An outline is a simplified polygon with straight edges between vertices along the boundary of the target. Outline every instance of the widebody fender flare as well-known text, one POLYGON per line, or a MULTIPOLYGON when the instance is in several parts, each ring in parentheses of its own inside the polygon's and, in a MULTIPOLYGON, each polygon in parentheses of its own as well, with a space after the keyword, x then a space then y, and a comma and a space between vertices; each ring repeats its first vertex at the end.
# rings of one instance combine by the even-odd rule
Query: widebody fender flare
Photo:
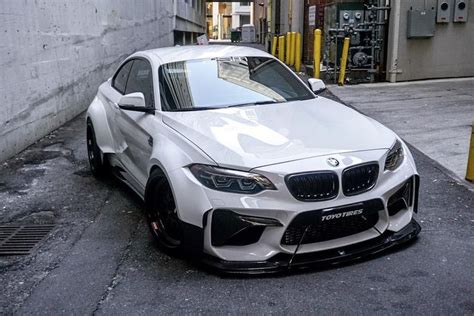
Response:
POLYGON ((103 154, 110 153, 115 153, 112 134, 108 123, 106 111, 102 100, 97 96, 96 96, 90 105, 87 111, 86 116, 86 120, 91 120, 94 128, 97 143, 103 154))

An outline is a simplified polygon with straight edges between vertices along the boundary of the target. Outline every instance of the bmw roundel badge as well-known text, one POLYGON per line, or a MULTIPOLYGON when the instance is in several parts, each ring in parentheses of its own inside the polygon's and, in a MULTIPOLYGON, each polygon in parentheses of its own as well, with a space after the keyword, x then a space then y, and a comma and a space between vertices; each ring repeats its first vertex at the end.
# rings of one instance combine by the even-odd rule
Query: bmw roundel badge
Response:
POLYGON ((327 160, 328 164, 334 167, 337 167, 339 165, 339 161, 337 159, 330 157, 332 158, 328 158, 327 160))

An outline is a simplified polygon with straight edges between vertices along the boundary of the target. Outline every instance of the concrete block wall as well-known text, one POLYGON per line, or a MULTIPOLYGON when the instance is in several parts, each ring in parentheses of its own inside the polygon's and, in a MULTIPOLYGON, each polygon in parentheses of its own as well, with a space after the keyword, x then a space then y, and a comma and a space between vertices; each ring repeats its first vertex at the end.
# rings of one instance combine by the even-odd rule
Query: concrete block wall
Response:
POLYGON ((120 60, 138 50, 173 45, 173 0, 143 0, 139 1, 117 0, 5 0, 0 7, 0 161, 7 159, 85 110, 95 94, 100 83, 112 75, 120 60))

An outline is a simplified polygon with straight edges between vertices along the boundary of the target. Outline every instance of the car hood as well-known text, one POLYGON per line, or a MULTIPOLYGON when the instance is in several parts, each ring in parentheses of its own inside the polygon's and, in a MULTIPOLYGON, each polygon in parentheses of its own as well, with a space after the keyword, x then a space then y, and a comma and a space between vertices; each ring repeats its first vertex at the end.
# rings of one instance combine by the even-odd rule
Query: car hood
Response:
POLYGON ((395 141, 395 134, 384 126, 372 119, 346 106, 322 97, 310 100, 253 106, 227 108, 212 110, 177 112, 162 112, 164 123, 188 139, 210 156, 216 163, 222 166, 249 170, 258 167, 290 161, 324 155, 355 151, 361 151, 390 148, 395 141))

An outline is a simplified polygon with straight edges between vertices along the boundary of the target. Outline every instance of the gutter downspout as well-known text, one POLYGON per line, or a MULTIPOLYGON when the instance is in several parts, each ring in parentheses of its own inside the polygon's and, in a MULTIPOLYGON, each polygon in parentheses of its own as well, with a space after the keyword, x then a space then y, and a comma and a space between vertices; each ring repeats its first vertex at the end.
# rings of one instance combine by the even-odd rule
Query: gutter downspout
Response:
POLYGON ((289 5, 288 21, 289 27, 288 31, 291 32, 292 32, 292 28, 293 12, 293 0, 289 0, 288 6, 289 5))
POLYGON ((397 80, 397 73, 399 72, 398 67, 398 56, 400 29, 400 18, 401 4, 400 0, 392 0, 393 6, 392 4, 393 16, 393 34, 392 47, 390 65, 391 63, 391 68, 389 72, 390 76, 389 77, 389 81, 394 84, 397 80))

